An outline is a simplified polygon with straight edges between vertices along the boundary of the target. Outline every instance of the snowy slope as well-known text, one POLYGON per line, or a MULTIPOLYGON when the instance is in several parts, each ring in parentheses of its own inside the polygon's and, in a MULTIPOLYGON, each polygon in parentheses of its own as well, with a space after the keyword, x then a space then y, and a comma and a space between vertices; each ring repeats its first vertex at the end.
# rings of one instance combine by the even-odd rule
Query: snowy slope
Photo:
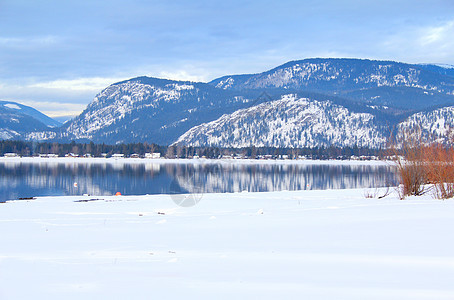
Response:
POLYGON ((451 143, 454 136, 454 106, 449 106, 426 112, 420 112, 412 115, 398 125, 399 136, 401 136, 403 132, 414 135, 421 135, 423 139, 430 140, 435 140, 441 142, 449 142, 451 143))
POLYGON ((237 147, 247 147, 253 145, 260 147, 297 147, 336 146, 340 147, 349 146, 358 146, 379 147, 386 142, 384 128, 380 128, 377 124, 374 116, 367 113, 354 113, 345 108, 328 101, 318 101, 305 98, 299 98, 296 94, 284 95, 280 100, 264 103, 223 116, 217 120, 194 127, 179 138, 176 142, 177 144, 198 146, 237 147))
POLYGON ((67 127, 67 131, 74 135, 76 139, 87 138, 92 138, 94 133, 98 132, 99 130, 125 118, 125 116, 135 110, 139 110, 148 107, 156 108, 162 102, 166 102, 177 101, 181 96, 180 90, 193 90, 195 86, 189 85, 173 85, 160 88, 150 85, 143 84, 138 81, 130 81, 123 83, 110 86, 97 95, 80 117, 79 117, 67 127), (148 100, 149 96, 152 100, 148 100))

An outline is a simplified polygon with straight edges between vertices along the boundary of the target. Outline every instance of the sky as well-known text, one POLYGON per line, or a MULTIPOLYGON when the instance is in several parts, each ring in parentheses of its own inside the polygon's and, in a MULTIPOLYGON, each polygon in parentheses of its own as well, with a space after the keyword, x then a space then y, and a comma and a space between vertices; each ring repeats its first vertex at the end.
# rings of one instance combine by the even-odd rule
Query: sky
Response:
POLYGON ((195 0, 191 1, 131 0, 0 0, 0 100, 14 101, 31 106, 52 117, 79 114, 101 90, 113 83, 139 76, 150 76, 163 78, 206 82, 224 75, 263 72, 289 61, 315 57, 341 57, 392 60, 410 63, 431 63, 454 64, 454 1, 450 0, 373 0, 321 0, 239 1, 195 0))

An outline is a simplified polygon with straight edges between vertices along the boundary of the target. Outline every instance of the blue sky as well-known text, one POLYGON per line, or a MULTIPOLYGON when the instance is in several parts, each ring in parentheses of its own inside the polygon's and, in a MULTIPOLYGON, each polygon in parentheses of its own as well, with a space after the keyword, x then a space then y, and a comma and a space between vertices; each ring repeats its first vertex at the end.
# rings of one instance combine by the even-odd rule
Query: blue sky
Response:
POLYGON ((351 0, 307 1, 282 0, 278 1, 204 1, 86 0, 0 0, 0 100, 11 100, 32 106, 52 116, 80 113, 99 91, 114 82, 142 75, 184 80, 207 81, 223 75, 262 72, 288 61, 313 57, 347 57, 394 60, 411 63, 435 63, 454 64, 454 0, 355 1, 351 0))

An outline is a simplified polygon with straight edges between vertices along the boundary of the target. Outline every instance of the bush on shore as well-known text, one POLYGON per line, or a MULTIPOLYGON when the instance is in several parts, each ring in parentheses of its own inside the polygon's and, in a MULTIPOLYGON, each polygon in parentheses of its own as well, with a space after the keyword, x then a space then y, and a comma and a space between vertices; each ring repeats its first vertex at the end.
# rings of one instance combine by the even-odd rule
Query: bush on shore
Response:
POLYGON ((420 134, 413 132, 409 133, 404 133, 399 136, 399 140, 394 142, 390 148, 395 159, 400 186, 399 193, 401 200, 407 196, 418 196, 424 194, 429 191, 433 191, 435 197, 439 199, 445 199, 454 197, 454 150, 451 145, 432 140, 431 142, 422 139, 420 134))

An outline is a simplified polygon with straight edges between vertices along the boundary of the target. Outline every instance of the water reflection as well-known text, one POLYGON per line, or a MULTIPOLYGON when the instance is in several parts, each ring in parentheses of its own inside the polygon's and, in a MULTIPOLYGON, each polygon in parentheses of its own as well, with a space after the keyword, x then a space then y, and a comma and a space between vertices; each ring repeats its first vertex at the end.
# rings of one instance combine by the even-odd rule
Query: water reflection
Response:
POLYGON ((336 189, 375 187, 394 185, 395 179, 392 166, 358 165, 306 165, 294 164, 272 165, 239 165, 235 164, 221 165, 166 165, 167 172, 173 175, 180 185, 183 191, 199 190, 201 187, 203 192, 238 192, 242 191, 255 192, 290 190, 336 189))
POLYGON ((193 193, 234 192, 244 191, 257 192, 287 190, 328 189, 360 188, 367 187, 385 186, 395 183, 391 166, 362 165, 272 164, 198 163, 161 163, 149 162, 139 163, 109 162, 97 163, 75 162, 60 162, 42 161, 34 162, 2 161, 0 165, 0 201, 36 196, 79 195, 85 194, 98 195, 110 195, 120 192, 125 195, 129 195, 173 193, 193 193))

